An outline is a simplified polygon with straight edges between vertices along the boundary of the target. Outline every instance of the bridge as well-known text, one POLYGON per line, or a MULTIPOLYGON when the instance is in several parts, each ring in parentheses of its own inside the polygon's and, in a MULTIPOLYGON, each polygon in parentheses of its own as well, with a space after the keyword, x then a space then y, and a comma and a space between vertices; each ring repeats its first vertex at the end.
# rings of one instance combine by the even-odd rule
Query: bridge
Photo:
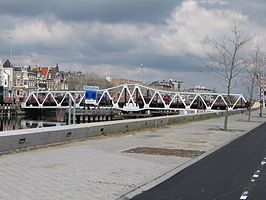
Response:
MULTIPOLYGON (((227 106, 229 110, 231 110, 245 107, 246 100, 242 94, 232 94, 228 97, 227 93, 203 93, 185 92, 165 91, 137 84, 125 84, 114 87, 100 90, 96 90, 97 94, 95 106, 102 108, 111 108, 129 112, 152 110, 169 111, 197 111, 201 110, 206 111, 210 111, 225 110, 227 106)), ((82 109, 86 106, 85 103, 86 96, 85 91, 35 91, 30 93, 26 100, 20 105, 24 109, 30 109, 34 108, 45 109, 65 109, 70 107, 80 109, 82 109)))

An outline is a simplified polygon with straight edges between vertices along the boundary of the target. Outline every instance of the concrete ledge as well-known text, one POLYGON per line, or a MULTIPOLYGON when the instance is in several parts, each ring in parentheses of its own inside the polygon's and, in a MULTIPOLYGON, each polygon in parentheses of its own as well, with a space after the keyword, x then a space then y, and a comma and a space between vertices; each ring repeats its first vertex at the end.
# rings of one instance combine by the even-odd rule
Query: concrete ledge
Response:
POLYGON ((158 127, 179 122, 190 121, 196 119, 204 119, 216 117, 221 115, 221 112, 217 113, 203 113, 183 115, 173 116, 166 116, 149 118, 137 119, 133 119, 118 121, 112 121, 92 123, 72 125, 57 127, 51 127, 30 129, 26 129, 11 131, 5 131, 0 133, 0 152, 4 152, 18 149, 50 144, 55 143, 62 142, 96 136, 118 132, 125 132, 137 130, 145 128, 158 127))

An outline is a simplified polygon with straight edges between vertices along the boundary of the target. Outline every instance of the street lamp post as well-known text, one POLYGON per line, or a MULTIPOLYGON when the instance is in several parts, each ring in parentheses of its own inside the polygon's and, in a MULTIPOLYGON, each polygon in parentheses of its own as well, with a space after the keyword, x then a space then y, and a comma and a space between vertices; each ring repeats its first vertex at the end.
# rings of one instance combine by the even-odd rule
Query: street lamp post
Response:
POLYGON ((143 73, 144 67, 142 63, 140 66, 142 68, 141 75, 141 79, 143 85, 143 73))
POLYGON ((263 100, 262 98, 263 105, 263 108, 265 108, 265 101, 264 97, 265 93, 265 83, 264 72, 264 68, 265 58, 263 53, 262 58, 262 76, 263 74, 262 81, 263 81, 262 84, 262 90, 263 94, 262 96, 263 100))
POLYGON ((263 103, 264 94, 262 94, 263 89, 262 86, 262 79, 264 82, 263 77, 258 77, 261 79, 259 80, 260 82, 259 90, 260 94, 260 110, 259 117, 262 117, 262 113, 263 103))
POLYGON ((260 72, 257 74, 257 78, 259 82, 259 96, 260 110, 259 117, 262 117, 262 111, 265 106, 264 93, 265 91, 264 86, 265 88, 264 83, 264 55, 262 55, 262 60, 260 72))
POLYGON ((12 37, 13 36, 9 35, 10 43, 10 59, 12 60, 13 51, 12 42, 12 37))
POLYGON ((259 95, 258 93, 259 105, 260 105, 259 107, 260 111, 259 113, 259 117, 262 117, 262 112, 264 100, 264 87, 263 89, 264 82, 263 84, 264 80, 264 77, 259 73, 257 74, 258 86, 258 91, 259 95))

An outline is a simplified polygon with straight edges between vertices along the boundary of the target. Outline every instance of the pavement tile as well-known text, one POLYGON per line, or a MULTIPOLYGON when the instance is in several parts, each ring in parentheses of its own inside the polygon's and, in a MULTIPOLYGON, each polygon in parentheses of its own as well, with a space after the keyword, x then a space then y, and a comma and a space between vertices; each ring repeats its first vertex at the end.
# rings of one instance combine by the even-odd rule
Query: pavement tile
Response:
MULTIPOLYGON (((155 155, 149 155, 129 153, 122 152, 131 148, 144 147, 182 149, 202 151, 209 151, 224 144, 254 128, 266 120, 265 118, 253 117, 251 122, 245 122, 247 116, 243 114, 239 115, 230 116, 230 120, 229 127, 231 131, 225 132, 218 129, 223 126, 223 119, 219 118, 182 124, 172 125, 161 128, 127 133, 129 135, 100 137, 96 139, 92 139, 46 148, 0 156, 0 199, 39 200, 71 200, 76 199, 80 200, 97 199, 116 199, 128 192, 142 185, 151 181, 190 160, 192 158, 155 155)), ((257 112, 252 113, 258 116, 257 112)))

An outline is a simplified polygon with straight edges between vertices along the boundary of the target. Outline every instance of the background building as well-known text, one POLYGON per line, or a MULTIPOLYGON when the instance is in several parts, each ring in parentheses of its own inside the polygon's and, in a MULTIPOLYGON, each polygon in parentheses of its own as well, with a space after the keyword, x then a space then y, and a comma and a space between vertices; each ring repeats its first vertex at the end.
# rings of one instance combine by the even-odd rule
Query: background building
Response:
POLYGON ((195 86, 194 88, 190 88, 189 87, 188 92, 203 93, 214 93, 215 92, 214 89, 209 89, 204 86, 195 86))
POLYGON ((27 97, 30 92, 36 90, 37 90, 36 81, 36 73, 31 70, 30 67, 25 66, 23 67, 14 67, 14 81, 13 92, 17 102, 19 102, 23 101, 25 97, 27 97))
POLYGON ((166 80, 159 81, 155 81, 150 84, 150 86, 163 90, 172 91, 181 91, 182 83, 184 82, 175 80, 169 79, 171 80, 165 81, 166 80))
POLYGON ((12 87, 13 89, 14 77, 13 79, 14 74, 14 70, 13 66, 9 60, 7 59, 2 65, 2 61, 0 64, 0 72, 1 86, 3 86, 3 94, 5 99, 6 97, 7 101, 11 101, 11 100, 13 96, 12 87))
POLYGON ((66 73, 59 71, 59 67, 58 64, 54 67, 38 67, 38 66, 32 69, 32 71, 36 73, 36 84, 37 90, 49 90, 53 91, 58 90, 68 90, 68 86, 66 78, 66 73))
POLYGON ((142 84, 142 82, 140 81, 131 80, 127 79, 122 79, 116 78, 106 77, 106 80, 111 83, 112 86, 116 86, 124 84, 142 84))

